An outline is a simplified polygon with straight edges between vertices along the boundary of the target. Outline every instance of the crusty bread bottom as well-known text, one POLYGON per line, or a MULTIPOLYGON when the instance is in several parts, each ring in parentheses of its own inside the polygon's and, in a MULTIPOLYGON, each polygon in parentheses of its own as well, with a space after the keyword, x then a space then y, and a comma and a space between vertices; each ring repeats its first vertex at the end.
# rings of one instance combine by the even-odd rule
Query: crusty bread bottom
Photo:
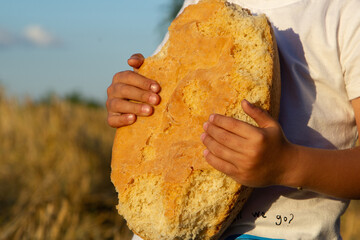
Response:
POLYGON ((238 211, 232 211, 234 216, 229 215, 234 207, 241 209, 251 191, 251 188, 241 187, 232 179, 217 171, 212 170, 198 171, 194 172, 185 184, 177 189, 176 202, 180 207, 178 210, 180 213, 176 222, 170 222, 167 218, 165 210, 164 203, 160 197, 164 195, 161 176, 146 175, 138 178, 132 183, 131 190, 125 191, 122 197, 129 200, 124 203, 119 203, 118 209, 127 219, 131 219, 130 226, 135 233, 145 239, 202 239, 206 236, 210 237, 219 234, 220 229, 225 229, 223 224, 230 223, 232 221, 223 221, 219 224, 219 219, 228 220, 233 219, 238 211))
POLYGON ((221 0, 202 0, 198 4, 189 6, 174 20, 169 29, 169 40, 158 54, 146 59, 139 71, 142 75, 159 82, 162 88, 160 95, 162 100, 151 117, 139 118, 135 124, 117 130, 114 142, 111 178, 119 195, 118 211, 127 221, 130 228, 144 239, 152 240, 167 239, 216 239, 231 222, 250 194, 251 189, 242 186, 227 176, 209 166, 203 157, 204 146, 201 142, 202 125, 212 113, 224 114, 254 124, 256 123, 243 112, 240 104, 243 98, 268 111, 276 118, 279 106, 280 84, 276 45, 272 35, 272 30, 265 16, 253 16, 239 7, 221 0))

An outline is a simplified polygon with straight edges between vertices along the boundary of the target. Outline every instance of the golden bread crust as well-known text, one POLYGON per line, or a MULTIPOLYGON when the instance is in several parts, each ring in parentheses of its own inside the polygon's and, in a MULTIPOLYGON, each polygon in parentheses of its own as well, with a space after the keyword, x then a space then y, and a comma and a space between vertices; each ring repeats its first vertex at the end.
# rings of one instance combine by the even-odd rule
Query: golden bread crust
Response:
POLYGON ((203 124, 212 113, 224 114, 255 124, 241 109, 240 102, 244 98, 270 112, 274 118, 278 115, 280 92, 280 78, 276 45, 271 28, 265 16, 252 17, 248 12, 233 4, 228 4, 222 0, 204 0, 187 8, 173 22, 169 28, 169 40, 157 55, 147 58, 139 70, 140 74, 159 82, 162 88, 160 95, 162 100, 151 117, 139 118, 134 125, 117 129, 113 147, 111 179, 119 195, 118 209, 128 222, 129 227, 144 239, 216 239, 230 223, 249 196, 251 189, 242 186, 210 166, 203 157, 204 147, 200 140, 203 124))

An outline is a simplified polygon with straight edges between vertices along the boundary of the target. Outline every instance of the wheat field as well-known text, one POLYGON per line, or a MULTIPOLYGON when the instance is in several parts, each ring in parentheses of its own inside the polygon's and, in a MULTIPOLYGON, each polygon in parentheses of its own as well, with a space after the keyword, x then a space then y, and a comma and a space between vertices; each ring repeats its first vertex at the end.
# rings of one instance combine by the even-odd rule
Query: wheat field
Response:
POLYGON ((124 221, 117 213, 115 208, 117 197, 110 179, 110 163, 112 142, 115 131, 106 125, 106 112, 104 108, 88 107, 83 104, 75 104, 55 98, 45 103, 33 103, 30 99, 21 103, 15 98, 6 97, 3 89, 0 93, 0 224, 0 239, 120 239, 128 239, 132 236, 124 221))
MULTIPOLYGON (((63 100, 55 97, 42 102, 34 102, 29 99, 20 101, 14 97, 6 96, 4 89, 0 89, 0 239, 63 239, 67 240, 86 239, 107 239, 126 240, 131 239, 132 234, 127 228, 124 219, 118 215, 115 208, 117 197, 113 186, 110 181, 110 168, 111 150, 114 132, 106 123, 106 111, 103 107, 93 106, 80 101, 73 101, 63 100)), ((354 201, 343 218, 342 233, 345 239, 360 239, 360 224, 357 219, 360 212, 360 205, 358 201, 354 201)))

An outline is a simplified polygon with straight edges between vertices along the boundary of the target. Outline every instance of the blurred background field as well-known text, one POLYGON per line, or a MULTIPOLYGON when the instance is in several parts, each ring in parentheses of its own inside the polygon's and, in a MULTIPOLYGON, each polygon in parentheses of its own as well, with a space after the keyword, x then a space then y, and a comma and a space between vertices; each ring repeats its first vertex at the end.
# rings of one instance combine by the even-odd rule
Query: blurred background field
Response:
POLYGON ((94 102, 82 99, 79 95, 73 94, 64 99, 60 99, 54 95, 37 102, 33 102, 29 99, 22 102, 13 97, 7 97, 2 89, 0 95, 0 214, 0 239, 128 239, 131 235, 126 226, 124 220, 118 215, 115 206, 117 202, 117 197, 113 186, 110 181, 110 170, 111 150, 114 130, 107 126, 106 119, 107 114, 103 107, 94 102))
MULTIPOLYGON (((5 91, 1 88, 0 95, 0 227, 0 240, 13 239, 108 239, 129 240, 132 235, 122 217, 118 215, 116 210, 117 198, 114 188, 110 181, 110 164, 112 143, 115 131, 106 125, 106 111, 102 105, 73 93, 62 99, 52 95, 35 102, 30 99, 20 101, 14 97, 6 95, 5 91)), ((360 239, 360 205, 359 201, 353 201, 349 209, 343 218, 342 231, 344 239, 360 239)))

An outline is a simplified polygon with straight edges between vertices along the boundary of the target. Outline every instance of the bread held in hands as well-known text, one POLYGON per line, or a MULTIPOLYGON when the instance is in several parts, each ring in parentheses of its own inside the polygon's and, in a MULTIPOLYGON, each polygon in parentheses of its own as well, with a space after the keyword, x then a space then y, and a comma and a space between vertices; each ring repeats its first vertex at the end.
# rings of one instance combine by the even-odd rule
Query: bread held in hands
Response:
POLYGON ((117 130, 113 147, 111 178, 119 195, 118 212, 126 218, 129 228, 145 240, 176 239, 217 239, 238 213, 250 194, 251 189, 237 183, 232 179, 209 166, 203 156, 204 147, 200 139, 203 124, 212 113, 222 114, 255 124, 242 110, 240 103, 244 99, 268 111, 276 119, 278 114, 280 98, 280 80, 279 65, 276 44, 271 27, 264 15, 253 16, 247 11, 236 5, 220 0, 202 0, 197 4, 188 6, 173 22, 169 28, 169 39, 159 53, 146 59, 140 69, 139 73, 160 83, 162 89, 160 93, 161 101, 151 117, 138 118, 134 124, 117 130))

